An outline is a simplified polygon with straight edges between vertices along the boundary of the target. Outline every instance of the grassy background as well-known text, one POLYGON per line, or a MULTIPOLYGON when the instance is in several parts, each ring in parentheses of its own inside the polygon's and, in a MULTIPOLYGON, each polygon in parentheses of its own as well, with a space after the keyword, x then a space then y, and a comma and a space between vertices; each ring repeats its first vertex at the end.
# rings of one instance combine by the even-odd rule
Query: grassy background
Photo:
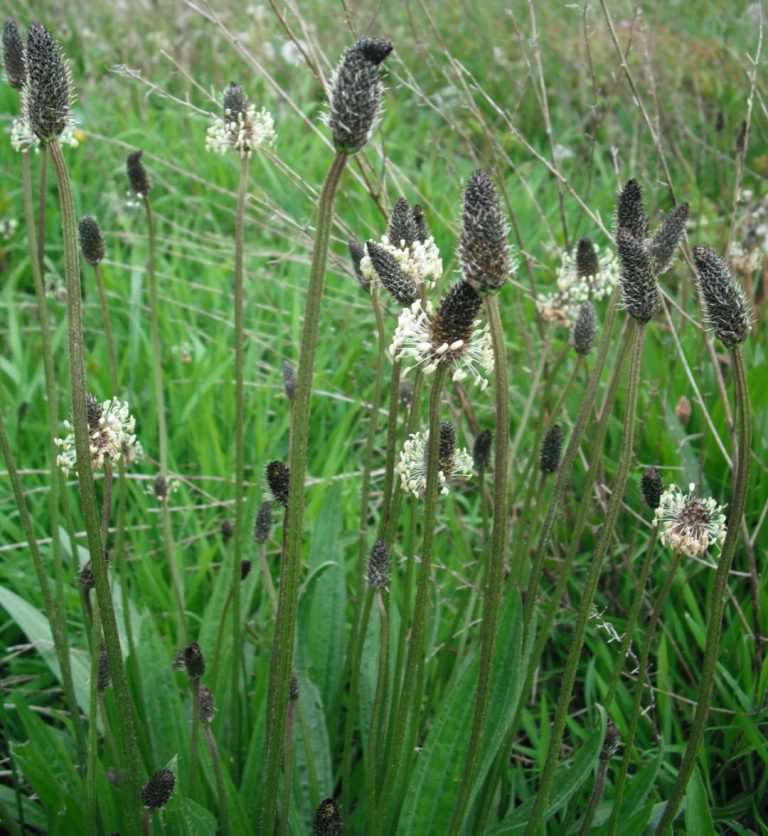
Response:
MULTIPOLYGON (((224 27, 179 2, 73 4, 12 3, 9 8, 24 24, 40 18, 64 43, 79 94, 75 112, 85 136, 80 148, 68 151, 78 212, 96 214, 107 237, 106 275, 120 364, 120 396, 130 402, 148 458, 131 474, 128 510, 131 598, 153 656, 143 689, 156 710, 174 687, 172 601, 162 561, 158 507, 146 490, 154 476, 157 451, 145 278, 146 244, 142 214, 127 204, 124 158, 131 148, 144 148, 160 230, 159 279, 172 469, 181 482, 172 499, 175 537, 185 576, 188 609, 207 653, 212 652, 229 548, 219 528, 231 516, 234 402, 232 380, 232 241, 237 159, 221 159, 203 150, 211 98, 233 79, 274 114, 278 136, 273 156, 253 158, 247 229, 248 422, 246 435, 249 520, 266 490, 261 476, 267 460, 287 457, 289 411, 282 391, 281 362, 296 357, 312 232, 314 199, 330 158, 321 85, 304 63, 292 60, 286 35, 267 5, 213 4, 224 27), (128 66, 145 81, 114 72, 115 65, 128 66)), ((325 708, 329 794, 337 761, 335 717, 356 561, 361 456, 372 384, 375 338, 370 306, 351 275, 344 241, 381 235, 385 212, 400 194, 423 205, 447 266, 443 287, 456 275, 454 252, 463 182, 478 162, 491 167, 504 182, 525 258, 502 299, 512 365, 512 432, 520 434, 519 468, 526 462, 537 420, 547 406, 534 391, 532 421, 520 424, 543 345, 566 346, 567 332, 550 326, 538 333, 526 257, 539 291, 552 287, 564 239, 555 180, 517 139, 488 100, 495 101, 533 148, 547 157, 549 149, 535 73, 536 56, 526 3, 435 3, 342 5, 307 1, 286 17, 323 76, 354 33, 388 34, 397 44, 389 69, 385 116, 375 143, 346 174, 340 194, 313 400, 307 526, 320 531, 314 565, 330 557, 340 570, 324 590, 332 602, 322 604, 313 587, 306 590, 302 675, 314 683, 325 708), (457 61, 476 82, 461 85, 457 61), (313 637, 318 622, 330 645, 313 637)), ((638 17, 631 3, 609 3, 645 104, 659 132, 677 197, 691 202, 690 240, 724 250, 731 220, 738 140, 749 90, 747 52, 755 52, 755 4, 646 4, 638 17)), ((692 386, 694 380, 724 449, 732 446, 687 266, 679 256, 663 284, 675 307, 648 330, 635 464, 614 550, 599 587, 598 612, 619 631, 637 590, 636 569, 650 528, 637 490, 642 466, 659 464, 666 478, 727 501, 731 473, 692 386), (693 405, 688 419, 676 408, 683 396, 693 405)), ((737 552, 709 734, 699 762, 703 790, 718 832, 767 832, 766 679, 753 633, 768 633, 765 573, 768 423, 764 282, 758 273, 749 286, 758 324, 745 349, 755 410, 753 472, 746 517, 761 578, 762 625, 756 625, 745 549, 737 552)), ((653 214, 673 205, 660 159, 622 73, 597 3, 587 15, 588 41, 579 4, 537 3, 540 55, 548 90, 554 143, 566 149, 560 167, 575 191, 609 227, 617 184, 630 175, 642 179, 653 214)), ((40 538, 48 538, 44 382, 23 220, 18 158, 5 141, 0 146, 0 218, 18 219, 18 229, 1 243, 0 393, 40 538)), ((705 601, 714 572, 689 561, 673 585, 655 665, 655 706, 637 741, 644 763, 661 753, 649 800, 658 802, 671 785, 691 714, 706 620, 705 601)), ((464 613, 481 548, 476 488, 454 491, 441 512, 430 701, 440 705, 464 639, 456 621, 464 613)), ((593 536, 589 529, 506 780, 511 792, 526 799, 546 751, 547 712, 551 712, 593 536)), ((57 679, 42 661, 16 598, 4 597, 0 614, 0 669, 7 705, 22 700, 50 731, 61 706, 57 679)), ((0 585, 39 608, 41 604, 13 501, 4 481, 0 487, 0 585)), ((570 746, 589 734, 582 711, 601 699, 617 650, 596 620, 588 638, 574 700, 570 746)), ((272 623, 253 575, 249 669, 254 677, 253 718, 259 717, 272 623)), ((94 284, 86 280, 88 371, 91 389, 101 398, 111 395, 94 284)), ((765 108, 760 77, 743 184, 761 198, 767 166, 765 108)), ((33 788, 33 720, 6 709, 4 729, 33 788)), ((46 275, 53 287, 64 280, 55 188, 47 190, 46 275)), ((169 705, 148 721, 158 766, 180 750, 169 705)), ((67 412, 65 306, 51 296, 63 414, 67 412)), ((567 537, 585 470, 583 458, 575 472, 551 553, 556 562, 567 537)), ((583 235, 608 243, 572 196, 564 196, 569 241, 583 235)), ((67 610, 75 646, 84 647, 74 567, 67 610)), ((620 402, 606 441, 606 468, 613 472, 622 425, 620 402)), ((469 391, 480 427, 492 423, 491 400, 469 391)), ((659 588, 670 555, 659 549, 648 594, 659 588)), ((455 394, 450 405, 466 445, 473 437, 455 394)), ((581 385, 574 386, 560 420, 568 426, 578 407, 581 385)), ((625 677, 615 714, 620 727, 634 680, 625 677)), ((17 113, 16 91, 1 87, 0 112, 17 113)), ((312 807, 310 790, 296 801, 299 819, 312 807)), ((552 383, 555 395, 570 371, 570 358, 552 383)), ((11 800, 8 775, 0 799, 11 800)))

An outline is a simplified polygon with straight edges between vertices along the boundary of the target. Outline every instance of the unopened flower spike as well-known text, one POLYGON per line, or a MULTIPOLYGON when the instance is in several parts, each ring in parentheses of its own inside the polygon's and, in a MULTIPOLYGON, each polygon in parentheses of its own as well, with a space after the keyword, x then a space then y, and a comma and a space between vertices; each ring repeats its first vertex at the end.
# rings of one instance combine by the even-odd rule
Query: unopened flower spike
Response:
POLYGON ((430 303, 415 302, 401 313, 389 352, 395 358, 413 362, 413 367, 421 367, 426 374, 433 373, 442 362, 452 368, 452 379, 459 382, 470 376, 483 390, 487 387, 489 375, 493 372, 493 355, 490 336, 487 325, 478 325, 475 321, 482 304, 480 296, 466 281, 460 281, 451 288, 435 311, 430 303))
POLYGON ((26 79, 26 74, 23 39, 17 21, 11 17, 4 21, 2 42, 3 48, 3 57, 5 76, 9 85, 18 90, 22 90, 26 79))
POLYGON ((623 187, 618 198, 616 212, 616 233, 623 230, 639 241, 645 241, 649 233, 649 225, 644 206, 641 187, 636 179, 630 179, 623 187))
POLYGON ((749 307, 743 291, 733 278, 726 263, 711 250, 705 247, 695 247, 693 253, 697 276, 697 284, 704 307, 707 321, 715 336, 729 349, 733 349, 747 339, 752 327, 752 319, 749 307))
POLYGON ((407 200, 401 198, 396 201, 391 214, 387 234, 389 241, 393 246, 404 248, 413 244, 417 238, 417 228, 413 212, 407 200))
POLYGON ((69 66, 58 44, 42 24, 33 23, 27 32, 27 45, 24 55, 26 75, 22 92, 22 117, 31 132, 42 142, 49 142, 58 138, 72 122, 70 113, 74 98, 69 66))
POLYGON ((482 431, 476 436, 473 447, 472 452, 473 463, 476 471, 479 473, 487 470, 490 462, 490 457, 492 442, 492 432, 487 429, 482 431))
POLYGON ((101 231, 98 223, 94 217, 87 215, 80 220, 79 227, 79 237, 81 250, 84 258, 87 262, 93 266, 97 265, 104 259, 105 253, 105 247, 101 231))
POLYGON ((313 821, 313 832, 314 836, 341 836, 343 829, 343 821, 338 803, 332 798, 328 798, 321 801, 315 813, 313 821))
POLYGON ((588 238, 583 238, 578 241, 576 252, 576 265, 578 277, 582 279, 595 276, 599 271, 599 264, 597 251, 592 241, 588 238))
POLYGON ((206 149, 223 155, 229 151, 239 152, 242 157, 250 157, 253 151, 265 145, 271 144, 275 138, 274 122, 270 113, 264 108, 257 110, 255 105, 249 104, 243 90, 238 84, 230 83, 223 93, 223 114, 219 117, 214 117, 206 135, 206 149))
POLYGON ((138 150, 129 154, 126 160, 126 170, 130 187, 134 194, 141 198, 145 198, 149 196, 151 189, 151 182, 142 160, 143 150, 138 150))
POLYGON ((152 810, 156 810, 165 806, 170 799, 173 793, 176 781, 174 773, 168 769, 161 769, 154 772, 141 791, 141 800, 144 806, 152 810))
POLYGON ((540 452, 540 469, 543 475, 547 475, 555 473, 559 467, 563 438, 563 432, 562 427, 558 424, 554 424, 546 433, 543 440, 540 452))
POLYGON ((393 50, 393 44, 387 40, 364 38, 359 40, 343 54, 330 82, 330 105, 329 124, 337 151, 353 155, 367 144, 380 118, 383 89, 379 66, 393 50))
POLYGON ((200 713, 200 718, 201 722, 208 725, 212 723, 215 715, 215 700, 213 694, 210 689, 204 686, 200 686, 199 690, 198 701, 200 713))
POLYGON ((379 539, 375 543, 369 556, 367 577, 369 585, 375 589, 388 587, 390 572, 390 559, 389 548, 384 540, 379 539))
POLYGON ((205 671, 205 661, 202 651, 198 642, 194 641, 177 653, 174 663, 175 670, 184 670, 190 678, 197 679, 201 678, 205 671))
POLYGON ((370 240, 366 245, 366 256, 361 263, 364 277, 367 273, 376 277, 382 285, 401 306, 410 306, 418 297, 418 289, 413 279, 402 270, 395 256, 387 249, 370 240), (366 257, 372 269, 372 274, 365 261, 366 257))
POLYGON ((290 469, 282 462, 277 460, 269 463, 266 469, 266 476, 268 485, 275 501, 282 505, 283 507, 287 507, 289 495, 290 483, 290 469))
POLYGON ((639 322, 645 324, 655 316, 661 304, 659 292, 650 255, 643 242, 635 238, 625 228, 620 228, 617 234, 617 246, 621 268, 620 279, 624 304, 627 313, 639 322))
POLYGON ((516 268, 508 242, 508 225, 501 209, 498 197, 490 175, 480 168, 471 176, 465 188, 459 252, 459 257, 463 278, 479 293, 492 292, 501 288, 516 268))
POLYGON ((641 479, 641 490, 646 503, 653 512, 659 507, 664 487, 661 476, 657 468, 650 467, 645 470, 641 479))
POLYGON ((596 333, 596 313, 594 305, 591 301, 586 301, 581 304, 572 331, 572 335, 571 342, 577 354, 583 357, 587 355, 591 351, 594 344, 596 333))
POLYGON ((260 506, 257 513, 254 525, 254 538, 257 544, 264 544, 269 538, 273 523, 272 502, 266 499, 260 506))
POLYGON ((689 557, 697 557, 703 554, 713 545, 722 545, 726 535, 726 527, 725 508, 717 503, 713 498, 701 498, 694 494, 695 486, 691 484, 686 495, 674 483, 661 496, 655 515, 662 544, 689 557))
POLYGON ((677 206, 664 217, 649 244, 649 249, 654 268, 655 275, 659 276, 668 270, 671 265, 673 258, 684 232, 689 212, 689 206, 686 202, 677 206))
MULTIPOLYGON (((417 498, 421 498, 426 490, 428 433, 424 431, 411 435, 405 442, 398 461, 397 470, 403 489, 417 498)), ((465 449, 455 447, 455 436, 452 424, 441 424, 438 482, 441 494, 448 494, 448 481, 454 479, 469 479, 473 473, 473 459, 465 449)))

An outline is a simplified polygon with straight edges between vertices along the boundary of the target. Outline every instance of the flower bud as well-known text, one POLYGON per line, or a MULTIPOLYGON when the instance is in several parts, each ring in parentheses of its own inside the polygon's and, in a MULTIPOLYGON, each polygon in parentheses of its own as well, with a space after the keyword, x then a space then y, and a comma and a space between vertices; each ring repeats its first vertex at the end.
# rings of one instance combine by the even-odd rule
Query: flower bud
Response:
POLYGON ((543 440, 540 452, 540 469, 543 475, 552 474, 557 471, 560 461, 563 437, 563 432, 562 428, 559 424, 555 424, 546 433, 543 440))
POLYGON ((490 455, 492 443, 492 435, 491 431, 486 429, 482 431, 476 436, 472 450, 472 454, 475 470, 479 473, 487 470, 490 462, 490 455))
POLYGON ((79 237, 81 250, 84 258, 87 262, 93 266, 97 266, 104 258, 105 254, 105 248, 103 239, 99 225, 94 217, 87 215, 80 220, 79 227, 79 237))
POLYGON ((17 90, 21 90, 26 79, 26 73, 23 41, 16 19, 9 18, 4 21, 2 41, 5 76, 9 84, 17 90))
POLYGON ((138 150, 128 155, 126 162, 126 168, 131 190, 138 196, 142 198, 148 197, 151 190, 151 183, 149 177, 141 159, 143 152, 142 150, 138 150))
POLYGON ((745 296, 741 288, 733 279, 726 263, 711 250, 705 247, 695 247, 693 253, 698 279, 698 286, 705 309, 708 322, 716 337, 729 349, 733 349, 746 339, 752 327, 751 316, 745 296))
POLYGON ((23 93, 23 103, 24 117, 30 129, 42 141, 54 140, 63 132, 69 121, 72 98, 70 73, 61 49, 45 27, 38 23, 33 23, 28 30, 25 58, 27 75, 23 93))
POLYGON ((267 465, 266 474, 268 485, 275 501, 283 506, 287 508, 290 488, 290 471, 288 467, 280 461, 272 461, 267 465))
POLYGON ((384 540, 379 539, 375 543, 371 551, 368 562, 368 572, 367 576, 369 585, 375 589, 380 588, 384 588, 388 585, 390 572, 389 563, 390 556, 388 548, 384 540))
POLYGON ((170 769, 160 769, 153 773, 149 780, 143 788, 141 792, 141 800, 144 806, 152 810, 162 809, 172 796, 175 785, 175 775, 170 769))

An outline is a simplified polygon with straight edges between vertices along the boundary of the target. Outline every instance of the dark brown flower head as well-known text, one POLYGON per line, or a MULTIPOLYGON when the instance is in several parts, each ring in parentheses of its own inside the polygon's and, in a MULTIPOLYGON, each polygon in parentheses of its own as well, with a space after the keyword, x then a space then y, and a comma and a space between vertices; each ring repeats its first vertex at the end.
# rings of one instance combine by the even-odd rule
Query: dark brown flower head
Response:
POLYGON ((104 691, 109 685, 111 680, 108 659, 107 651, 103 648, 99 654, 97 684, 98 691, 104 691))
POLYGON ((676 250, 684 232, 689 212, 689 207, 688 203, 682 203, 669 212, 661 222, 650 243, 649 248, 655 275, 660 275, 668 270, 672 262, 676 250))
POLYGON ((413 223, 416 231, 416 240, 423 243, 429 238, 430 234, 424 213, 421 206, 415 204, 412 208, 413 223))
POLYGON ((711 250, 705 247, 695 247, 693 253, 697 274, 697 283, 704 306, 708 323, 717 338, 729 349, 733 349, 746 339, 752 327, 750 311, 743 290, 734 280, 726 263, 711 250))
POLYGON ((30 129, 43 142, 56 139, 66 128, 69 120, 72 101, 72 90, 69 69, 60 47, 43 25, 35 23, 30 26, 27 35, 27 45, 25 57, 27 75, 23 93, 23 105, 24 117, 30 129))
POLYGON ((162 474, 158 474, 155 478, 153 484, 153 492, 155 497, 158 501, 163 502, 168 498, 168 481, 162 474))
POLYGON ((485 471, 489 467, 492 442, 492 432, 487 429, 482 431, 476 436, 473 447, 472 452, 473 461, 475 469, 478 473, 485 471))
POLYGON ((649 226, 644 206, 641 187, 636 179, 629 179, 618 196, 616 211, 616 228, 617 236, 620 230, 624 230, 640 242, 644 242, 649 233, 649 226))
POLYGON ((365 38, 359 40, 343 54, 331 80, 330 111, 329 123, 336 149, 349 154, 359 151, 370 139, 380 114, 383 85, 380 78, 379 66, 392 51, 393 46, 389 41, 365 38))
POLYGON ((97 430, 103 414, 103 409, 97 398, 89 393, 86 396, 86 413, 88 425, 90 430, 93 431, 97 430))
POLYGON ((586 356, 592 350, 596 334, 596 313, 594 305, 591 301, 585 301, 579 308, 578 314, 572 330, 572 342, 575 352, 581 356, 586 356))
POLYGON ((245 580, 250 573, 252 566, 252 562, 247 559, 243 559, 240 563, 241 580, 245 580))
POLYGON ((155 771, 143 788, 141 792, 141 800, 144 806, 152 810, 156 810, 162 808, 170 799, 173 793, 176 779, 174 773, 168 769, 161 769, 155 771))
POLYGON ((442 422, 440 426, 440 435, 438 457, 438 468, 443 474, 445 479, 449 479, 453 471, 454 457, 456 449, 456 439, 455 430, 453 424, 449 422, 442 422))
POLYGON ((503 286, 513 269, 513 265, 507 240, 508 230, 492 180, 485 170, 477 170, 469 179, 464 195, 463 222, 459 247, 459 254, 463 278, 479 292, 491 292, 503 286))
POLYGON ((298 676, 294 673, 292 673, 289 679, 289 699, 294 702, 298 700, 300 694, 298 676))
POLYGON ((577 274, 580 279, 596 276, 599 272, 599 263, 596 250, 591 240, 587 238, 583 238, 578 241, 576 256, 576 262, 577 274))
POLYGON ((482 303, 481 298, 473 287, 466 281, 460 281, 452 286, 439 305, 432 322, 432 331, 433 343, 438 346, 445 344, 450 346, 459 341, 466 343, 471 339, 474 324, 482 303))
POLYGON ((313 822, 313 832, 314 836, 341 836, 343 829, 343 823, 338 803, 333 798, 327 798, 321 802, 316 811, 313 822))
POLYGON ((412 245, 417 239, 417 229, 413 211, 405 198, 399 198, 392 210, 389 222, 387 236, 391 245, 402 248, 412 245))
POLYGON ((210 724, 213 720, 215 713, 215 700, 212 692, 206 686, 200 686, 198 695, 200 715, 201 722, 205 724, 210 724))
POLYGON ((373 241, 369 241, 366 245, 367 252, 373 267, 382 285, 394 298, 400 304, 405 307, 411 306, 418 296, 418 291, 414 282, 400 267, 396 259, 385 249, 373 241))
POLYGON ((99 225, 94 217, 87 215, 80 220, 79 227, 79 237, 81 250, 84 258, 87 262, 93 266, 97 265, 104 259, 105 253, 105 248, 103 239, 99 225))
POLYGON ((359 241, 355 239, 348 239, 348 247, 355 275, 360 286, 364 292, 368 293, 370 289, 370 282, 363 273, 361 269, 361 263, 366 253, 364 245, 359 241))
POLYGON ((643 324, 649 322, 660 308, 660 298, 651 258, 644 244, 633 236, 625 228, 620 228, 617 234, 617 247, 621 269, 620 280, 625 308, 631 317, 643 324))
POLYGON ((285 358, 282 365, 284 390, 287 398, 292 402, 295 395, 297 383, 295 369, 291 361, 285 358))
POLYGON ((198 679, 202 677, 205 671, 205 662, 203 654, 198 642, 194 641, 178 652, 173 666, 178 670, 185 670, 188 676, 193 679, 198 679))
POLYGON ((16 19, 9 18, 4 21, 2 45, 5 75, 8 82, 12 87, 18 90, 22 89, 26 79, 26 73, 23 41, 16 19))
POLYGON ((563 439, 563 432, 562 428, 559 424, 555 424, 546 433, 543 440, 540 452, 540 469, 543 474, 552 474, 556 472, 559 466, 563 439))
POLYGON ((269 538, 273 523, 272 502, 268 500, 263 501, 258 509, 254 525, 254 538, 257 544, 264 544, 269 538))
POLYGON ((234 534, 234 528, 233 524, 230 520, 225 518, 220 525, 220 532, 221 536, 225 543, 229 542, 234 534))
POLYGON ((388 586, 390 572, 389 561, 390 557, 389 550, 385 541, 380 539, 375 542, 369 555, 367 576, 369 585, 373 588, 384 588, 388 586))
POLYGON ((224 91, 223 100, 224 111, 227 118, 232 121, 237 121, 240 115, 246 111, 248 104, 247 99, 242 89, 238 84, 231 82, 224 91))
POLYGON ((95 578, 93 572, 91 561, 87 561, 82 568, 79 575, 79 582, 84 591, 88 592, 95 587, 95 578))
POLYGON ((283 507, 287 507, 288 503, 290 484, 290 471, 288 467, 280 461, 276 460, 269 463, 266 469, 266 476, 269 487, 275 501, 282 505, 283 507))
POLYGON ((661 496, 664 490, 663 482, 660 474, 657 468, 653 467, 649 467, 644 472, 641 479, 641 488, 644 499, 651 510, 654 511, 659 507, 661 496))
POLYGON ((130 188, 136 195, 143 198, 148 196, 151 190, 151 184, 150 179, 142 161, 143 150, 137 150, 128 155, 126 162, 126 167, 130 188))

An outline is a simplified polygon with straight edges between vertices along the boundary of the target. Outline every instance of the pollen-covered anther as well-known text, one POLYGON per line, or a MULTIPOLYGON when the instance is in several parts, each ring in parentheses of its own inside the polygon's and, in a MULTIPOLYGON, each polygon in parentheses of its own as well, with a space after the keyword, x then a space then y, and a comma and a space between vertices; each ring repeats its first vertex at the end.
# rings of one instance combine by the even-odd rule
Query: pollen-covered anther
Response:
POLYGON ((692 483, 687 494, 683 493, 676 485, 671 485, 661 496, 655 515, 660 533, 660 539, 663 545, 690 557, 697 557, 703 554, 713 545, 721 545, 726 535, 725 509, 712 498, 702 498, 694 494, 695 487, 692 483))
MULTIPOLYGON (((405 441, 396 467, 403 489, 419 499, 424 496, 427 480, 427 451, 428 433, 422 431, 412 435, 405 441)), ((445 423, 440 427, 440 443, 438 459, 438 483, 441 494, 448 494, 449 480, 468 479, 473 474, 473 460, 465 449, 455 447, 455 438, 452 425, 445 423)))
POLYGON ((255 150, 274 141, 275 137, 274 122, 270 113, 263 108, 257 110, 256 106, 249 103, 240 85, 231 82, 223 93, 223 115, 214 117, 206 135, 206 149, 222 155, 229 151, 236 151, 246 158, 255 150))

